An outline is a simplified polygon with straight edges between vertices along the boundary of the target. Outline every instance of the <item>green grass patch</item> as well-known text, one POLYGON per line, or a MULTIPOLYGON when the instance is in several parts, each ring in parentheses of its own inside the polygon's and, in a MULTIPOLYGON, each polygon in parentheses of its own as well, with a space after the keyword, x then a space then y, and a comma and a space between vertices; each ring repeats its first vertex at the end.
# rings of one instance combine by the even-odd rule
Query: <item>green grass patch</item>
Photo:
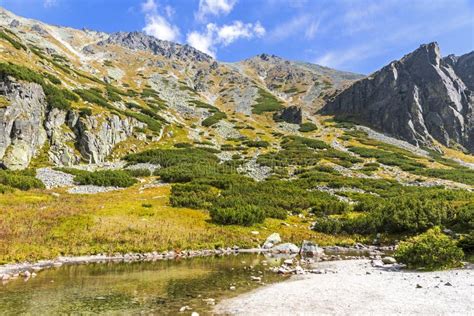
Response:
POLYGON ((281 101, 278 100, 275 96, 268 92, 260 88, 259 87, 258 93, 258 97, 256 100, 256 104, 253 105, 252 113, 257 114, 261 114, 267 112, 274 112, 283 109, 283 105, 281 101))
POLYGON ((317 125, 311 122, 307 122, 300 124, 299 131, 302 132, 311 132, 317 130, 317 125))

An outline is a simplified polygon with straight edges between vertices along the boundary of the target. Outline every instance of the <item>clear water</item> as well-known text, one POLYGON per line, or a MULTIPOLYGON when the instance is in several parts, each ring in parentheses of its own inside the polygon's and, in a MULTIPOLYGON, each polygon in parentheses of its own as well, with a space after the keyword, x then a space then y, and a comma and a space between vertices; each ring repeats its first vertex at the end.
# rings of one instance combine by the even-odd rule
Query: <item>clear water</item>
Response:
MULTIPOLYGON (((261 276, 264 283, 270 283, 286 279, 267 270, 270 266, 279 263, 260 255, 240 255, 235 256, 213 257, 187 259, 179 261, 165 261, 130 263, 115 263, 79 265, 70 265, 43 271, 26 282, 22 279, 14 280, 0 286, 0 314, 5 315, 27 314, 31 315, 86 314, 133 315, 139 314, 152 315, 171 315, 178 314, 180 307, 187 305, 201 315, 211 314, 212 306, 207 304, 204 299, 211 298, 219 300, 250 290, 259 286, 256 282, 250 280, 250 276, 261 276), (236 290, 230 290, 230 286, 235 286, 236 290)), ((189 315, 191 310, 182 314, 189 315)))

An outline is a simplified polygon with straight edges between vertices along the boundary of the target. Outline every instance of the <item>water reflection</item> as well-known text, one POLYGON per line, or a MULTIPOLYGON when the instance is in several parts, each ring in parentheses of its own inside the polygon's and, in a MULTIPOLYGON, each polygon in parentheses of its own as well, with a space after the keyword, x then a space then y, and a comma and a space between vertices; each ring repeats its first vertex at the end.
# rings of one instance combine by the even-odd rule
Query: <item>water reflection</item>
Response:
POLYGON ((201 314, 206 314, 213 307, 203 300, 209 298, 220 299, 242 293, 258 286, 256 282, 250 281, 250 276, 260 276, 265 283, 275 282, 284 278, 268 271, 268 267, 279 264, 279 259, 268 259, 261 255, 241 254, 237 256, 198 258, 176 261, 163 261, 135 263, 114 263, 64 266, 56 269, 43 271, 27 282, 16 280, 0 287, 0 314, 29 314, 40 315, 86 313, 117 314, 175 314, 183 306, 188 305, 201 314))

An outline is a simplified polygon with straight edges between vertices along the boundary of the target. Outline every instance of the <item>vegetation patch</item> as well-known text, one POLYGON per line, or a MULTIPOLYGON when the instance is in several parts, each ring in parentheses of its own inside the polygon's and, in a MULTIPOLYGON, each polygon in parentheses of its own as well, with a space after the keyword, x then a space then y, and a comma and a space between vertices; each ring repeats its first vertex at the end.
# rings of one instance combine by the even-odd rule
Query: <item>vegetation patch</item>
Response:
POLYGON ((6 40, 8 42, 16 49, 18 50, 22 49, 26 51, 27 50, 26 46, 21 43, 8 34, 3 30, 0 30, 0 39, 6 40))
POLYGON ((395 253, 395 258, 399 261, 406 264, 409 269, 422 268, 428 270, 434 270, 454 268, 461 266, 461 261, 464 255, 462 250, 456 246, 456 242, 449 237, 442 233, 440 227, 434 227, 426 232, 414 237, 400 243, 395 253))
POLYGON ((20 171, 4 170, 0 170, 0 193, 5 193, 11 191, 11 187, 12 188, 23 190, 28 190, 36 188, 44 188, 44 184, 39 180, 35 178, 35 171, 32 169, 28 169, 20 171))
POLYGON ((103 170, 91 172, 75 169, 70 168, 66 168, 61 170, 75 175, 74 181, 82 185, 89 185, 104 186, 127 187, 131 186, 138 181, 129 173, 125 171, 119 170, 103 170))
POLYGON ((317 130, 317 125, 311 122, 307 122, 300 124, 299 131, 302 132, 306 133, 307 132, 311 132, 317 130))
POLYGON ((253 105, 252 113, 257 114, 261 114, 265 112, 274 112, 283 109, 283 105, 281 101, 280 101, 272 94, 260 88, 259 87, 258 93, 259 97, 256 100, 257 103, 253 105))
POLYGON ((208 117, 202 121, 201 125, 207 127, 209 127, 217 123, 221 120, 226 118, 228 116, 223 112, 215 112, 214 114, 208 117))
POLYGON ((76 95, 65 89, 60 89, 56 87, 46 83, 42 75, 26 67, 14 64, 0 63, 0 78, 5 80, 7 76, 11 76, 19 80, 22 80, 39 84, 43 89, 44 93, 45 93, 48 105, 52 108, 56 108, 66 110, 70 109, 70 101, 77 101, 78 99, 76 95))

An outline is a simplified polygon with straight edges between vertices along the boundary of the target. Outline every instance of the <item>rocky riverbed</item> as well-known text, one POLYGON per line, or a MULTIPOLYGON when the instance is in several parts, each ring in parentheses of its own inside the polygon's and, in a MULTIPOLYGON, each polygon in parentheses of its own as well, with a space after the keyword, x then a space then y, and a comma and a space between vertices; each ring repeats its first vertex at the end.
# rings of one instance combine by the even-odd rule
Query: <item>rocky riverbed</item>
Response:
POLYGON ((450 271, 420 272, 384 268, 393 264, 384 265, 372 260, 347 260, 345 261, 320 262, 317 264, 319 273, 310 273, 294 275, 289 281, 270 285, 240 296, 220 302, 215 309, 217 314, 246 315, 371 315, 380 314, 393 315, 472 315, 472 306, 474 306, 474 270, 472 266, 450 271))

